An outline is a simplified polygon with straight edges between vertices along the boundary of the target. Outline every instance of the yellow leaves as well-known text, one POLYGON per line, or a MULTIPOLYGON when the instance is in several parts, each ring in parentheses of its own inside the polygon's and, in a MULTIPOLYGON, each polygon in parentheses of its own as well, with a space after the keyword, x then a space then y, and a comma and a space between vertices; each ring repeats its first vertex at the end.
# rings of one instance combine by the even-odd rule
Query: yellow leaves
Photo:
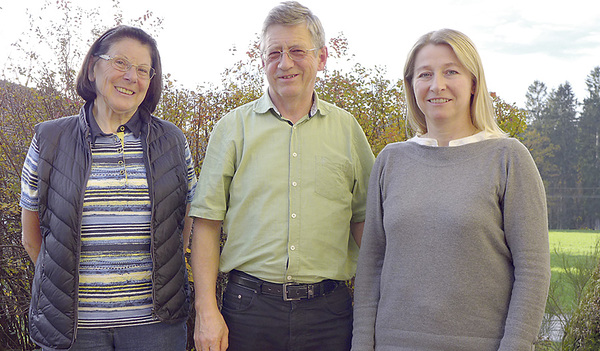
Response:
POLYGON ((499 126, 512 137, 519 137, 524 132, 527 127, 526 121, 527 115, 527 111, 519 108, 514 104, 509 104, 502 100, 494 93, 491 93, 492 99, 499 126))
MULTIPOLYGON (((20 216, 20 208, 17 203, 13 202, 9 203, 1 202, 0 205, 0 212, 1 212, 6 216, 13 216, 17 217, 20 216)), ((0 197, 4 198, 3 194, 0 194, 0 197)))
MULTIPOLYGON (((188 255, 186 255, 185 259, 187 271, 188 273, 188 280, 192 285, 194 281, 193 278, 191 266, 189 263, 188 255)), ((188 250, 187 248, 186 252, 191 252, 188 247, 188 250)))

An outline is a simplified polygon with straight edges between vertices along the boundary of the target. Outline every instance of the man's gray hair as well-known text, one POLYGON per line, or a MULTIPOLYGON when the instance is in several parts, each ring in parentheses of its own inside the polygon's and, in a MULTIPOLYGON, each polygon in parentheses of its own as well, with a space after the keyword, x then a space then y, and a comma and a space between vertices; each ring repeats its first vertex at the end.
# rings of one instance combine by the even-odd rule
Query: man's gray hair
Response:
POLYGON ((310 34, 313 42, 316 48, 322 48, 325 44, 325 33, 319 18, 315 15, 306 7, 295 1, 285 1, 272 9, 267 16, 263 24, 260 47, 264 51, 264 44, 268 28, 272 25, 296 25, 305 23, 310 34))

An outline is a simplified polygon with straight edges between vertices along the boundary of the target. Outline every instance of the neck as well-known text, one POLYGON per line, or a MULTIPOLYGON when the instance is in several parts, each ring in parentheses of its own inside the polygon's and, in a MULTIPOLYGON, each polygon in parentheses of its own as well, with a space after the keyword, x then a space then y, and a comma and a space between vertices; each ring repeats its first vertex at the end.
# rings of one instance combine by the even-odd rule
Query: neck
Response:
POLYGON ((93 115, 98 125, 103 132, 107 134, 113 134, 117 132, 118 127, 128 122, 131 118, 135 112, 131 113, 126 113, 120 114, 113 111, 105 105, 100 103, 96 100, 93 107, 93 115))
POLYGON ((454 126, 437 126, 428 124, 428 132, 423 136, 430 138, 436 139, 438 143, 438 146, 449 146, 450 141, 459 139, 473 135, 480 131, 470 122, 466 125, 454 126))
POLYGON ((269 89, 269 94, 272 101, 275 106, 281 115, 286 119, 290 121, 295 124, 297 122, 303 117, 309 113, 313 103, 312 94, 308 97, 296 98, 287 98, 273 94, 272 95, 269 89))

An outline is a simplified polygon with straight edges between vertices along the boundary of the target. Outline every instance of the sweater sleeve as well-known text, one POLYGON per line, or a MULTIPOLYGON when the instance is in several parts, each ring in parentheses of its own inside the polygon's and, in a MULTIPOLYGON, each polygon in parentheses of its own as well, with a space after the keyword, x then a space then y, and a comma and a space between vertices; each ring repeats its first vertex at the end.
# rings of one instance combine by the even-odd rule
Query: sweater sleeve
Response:
POLYGON ((504 335, 501 341, 499 350, 509 351, 522 350, 532 350, 532 346, 538 335, 544 312, 550 281, 550 260, 546 200, 544 187, 538 171, 534 162, 527 149, 519 142, 513 139, 513 146, 507 158, 506 183, 502 205, 504 217, 504 228, 506 240, 511 252, 514 268, 514 282, 506 320, 504 335))
POLYGON ((38 185, 39 177, 38 172, 39 150, 37 144, 37 135, 34 135, 31 143, 23 166, 21 178, 21 191, 20 206, 31 211, 38 211, 39 207, 39 196, 38 185))
POLYGON ((367 199, 367 208, 365 224, 359 256, 355 283, 354 304, 354 321, 352 347, 352 351, 374 350, 375 344, 375 325, 380 293, 380 283, 386 245, 385 233, 383 224, 382 193, 382 187, 385 162, 383 157, 386 152, 382 151, 376 161, 370 176, 367 199))

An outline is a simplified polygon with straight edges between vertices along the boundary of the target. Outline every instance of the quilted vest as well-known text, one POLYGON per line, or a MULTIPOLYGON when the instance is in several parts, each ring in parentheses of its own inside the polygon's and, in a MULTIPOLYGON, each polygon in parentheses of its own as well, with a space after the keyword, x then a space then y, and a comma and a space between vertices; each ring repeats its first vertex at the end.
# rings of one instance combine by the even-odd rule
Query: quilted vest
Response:
MULTIPOLYGON (((75 339, 77 321, 81 217, 84 193, 91 167, 91 155, 88 124, 85 114, 88 109, 85 105, 78 116, 66 117, 41 123, 35 127, 40 154, 38 167, 39 211, 42 245, 36 264, 29 315, 30 333, 32 340, 39 345, 51 349, 68 349, 75 339)), ((184 256, 182 233, 186 207, 187 185, 187 170, 185 160, 185 138, 181 130, 171 123, 152 116, 147 112, 140 110, 140 116, 144 122, 141 135, 146 161, 146 170, 152 207, 151 226, 151 253, 153 264, 152 278, 153 284, 153 312, 160 321, 173 322, 187 319, 189 312, 189 301, 187 272, 184 256)))

